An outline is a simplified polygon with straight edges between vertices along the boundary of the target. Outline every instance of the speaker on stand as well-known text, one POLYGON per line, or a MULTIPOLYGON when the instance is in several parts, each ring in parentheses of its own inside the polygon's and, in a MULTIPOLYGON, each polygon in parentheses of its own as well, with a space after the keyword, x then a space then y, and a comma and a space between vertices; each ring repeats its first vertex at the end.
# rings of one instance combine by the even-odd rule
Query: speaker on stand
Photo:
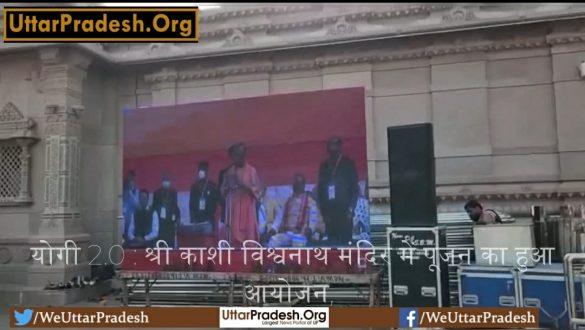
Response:
POLYGON ((421 124, 391 127, 387 128, 390 189, 391 222, 392 226, 422 227, 432 227, 437 226, 436 193, 435 180, 435 166, 432 125, 429 123, 421 124))
POLYGON ((446 252, 440 249, 446 246, 445 228, 438 226, 437 218, 434 149, 432 124, 427 123, 392 127, 387 128, 390 189, 391 227, 387 229, 387 240, 390 253, 388 259, 390 307, 438 307, 449 306, 449 275, 446 263, 440 256, 446 252), (431 257, 424 251, 435 249, 431 257), (409 259, 411 250, 414 256, 409 259))

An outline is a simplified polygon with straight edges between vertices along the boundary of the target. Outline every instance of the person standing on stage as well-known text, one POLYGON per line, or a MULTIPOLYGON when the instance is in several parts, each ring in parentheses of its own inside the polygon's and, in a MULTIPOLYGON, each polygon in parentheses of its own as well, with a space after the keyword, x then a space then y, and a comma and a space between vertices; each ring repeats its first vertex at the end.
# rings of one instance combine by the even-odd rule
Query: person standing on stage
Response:
POLYGON ((180 211, 177 198, 177 191, 171 187, 171 182, 169 176, 165 174, 162 178, 161 188, 156 190, 153 197, 153 210, 159 221, 159 240, 163 240, 167 243, 169 247, 174 248, 176 241, 176 234, 177 228, 180 223, 180 211))
POLYGON ((328 158, 320 164, 318 179, 318 188, 317 190, 319 206, 325 222, 328 239, 330 243, 345 245, 349 243, 352 238, 353 216, 359 194, 358 174, 353 160, 343 155, 342 150, 342 141, 338 138, 332 138, 327 143, 327 148, 328 158))
POLYGON ((126 246, 132 248, 138 248, 153 247, 158 239, 159 233, 159 221, 158 216, 153 215, 152 208, 148 206, 149 192, 144 189, 140 191, 139 200, 139 206, 134 211, 130 221, 128 233, 128 241, 126 242, 126 246))
POLYGON ((217 185, 208 178, 209 168, 208 162, 202 160, 199 164, 197 181, 191 186, 189 202, 190 218, 191 223, 195 223, 195 234, 212 235, 214 228, 216 211, 220 201, 220 195, 217 185))
POLYGON ((221 188, 222 195, 225 196, 225 218, 228 234, 228 240, 232 246, 237 247, 242 246, 244 241, 249 240, 259 241, 257 210, 257 204, 262 189, 256 169, 246 162, 246 147, 242 142, 230 148, 230 157, 232 161, 232 165, 224 172, 224 176, 221 188))
POLYGON ((139 195, 140 191, 136 184, 136 176, 134 170, 130 170, 127 174, 126 180, 124 181, 123 188, 123 216, 124 220, 123 237, 124 239, 128 239, 129 225, 135 209, 139 206, 139 195))

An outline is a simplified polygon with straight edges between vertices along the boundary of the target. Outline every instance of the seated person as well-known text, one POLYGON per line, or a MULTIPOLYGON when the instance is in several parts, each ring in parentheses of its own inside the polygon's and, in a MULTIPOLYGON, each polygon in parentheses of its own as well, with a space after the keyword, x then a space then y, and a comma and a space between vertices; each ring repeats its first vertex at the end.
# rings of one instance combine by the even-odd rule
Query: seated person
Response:
POLYGON ((264 187, 260 196, 258 211, 259 232, 260 238, 260 244, 266 244, 270 237, 269 232, 273 225, 275 220, 276 216, 280 215, 281 211, 281 206, 278 200, 267 195, 267 189, 268 188, 264 187))
POLYGON ((272 226, 269 230, 269 234, 272 236, 268 246, 289 246, 293 244, 292 239, 294 235, 302 235, 306 237, 308 243, 315 243, 320 241, 324 232, 324 225, 319 213, 316 201, 312 198, 310 193, 305 190, 306 181, 303 175, 295 174, 293 181, 293 192, 292 196, 288 198, 280 215, 276 217, 272 226))
POLYGON ((128 229, 126 246, 130 248, 140 248, 151 247, 155 245, 159 235, 159 220, 156 214, 152 212, 151 208, 148 204, 149 192, 143 189, 139 194, 139 202, 130 219, 130 223, 128 229))
POLYGON ((354 211, 353 226, 353 240, 370 240, 370 220, 369 209, 368 188, 366 183, 362 190, 360 187, 360 194, 357 201, 356 207, 354 211))
POLYGON ((472 221, 473 221, 475 225, 484 225, 497 224, 502 223, 502 220, 498 213, 493 210, 487 209, 484 210, 482 205, 478 201, 474 200, 470 200, 465 204, 464 208, 467 213, 472 221))
POLYGON ((363 197, 359 197, 356 208, 354 212, 353 227, 353 240, 369 240, 370 238, 369 231, 369 209, 368 200, 363 197))
POLYGON ((220 202, 220 196, 218 186, 208 178, 209 168, 208 162, 203 161, 199 163, 198 178, 196 182, 191 186, 189 202, 190 217, 191 223, 195 223, 195 235, 209 235, 213 234, 216 212, 220 202))

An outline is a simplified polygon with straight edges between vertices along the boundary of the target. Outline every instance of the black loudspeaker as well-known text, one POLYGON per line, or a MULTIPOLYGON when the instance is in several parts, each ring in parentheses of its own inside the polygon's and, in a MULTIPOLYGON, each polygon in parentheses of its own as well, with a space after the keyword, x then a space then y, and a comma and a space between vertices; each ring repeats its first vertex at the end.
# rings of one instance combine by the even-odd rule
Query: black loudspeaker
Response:
POLYGON ((433 136, 433 131, 430 123, 412 125, 388 127, 387 132, 388 144, 391 212, 391 225, 403 227, 424 226, 433 227, 437 225, 435 171, 433 136))

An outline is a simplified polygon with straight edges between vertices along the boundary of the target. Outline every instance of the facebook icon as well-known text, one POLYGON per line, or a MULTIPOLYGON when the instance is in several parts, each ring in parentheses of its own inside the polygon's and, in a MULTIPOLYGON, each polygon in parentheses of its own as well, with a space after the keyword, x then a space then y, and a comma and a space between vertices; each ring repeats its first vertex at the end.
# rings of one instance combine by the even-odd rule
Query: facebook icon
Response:
POLYGON ((402 327, 407 327, 411 328, 420 326, 419 325, 418 318, 418 313, 417 309, 409 308, 400 308, 399 311, 399 326, 402 327))

